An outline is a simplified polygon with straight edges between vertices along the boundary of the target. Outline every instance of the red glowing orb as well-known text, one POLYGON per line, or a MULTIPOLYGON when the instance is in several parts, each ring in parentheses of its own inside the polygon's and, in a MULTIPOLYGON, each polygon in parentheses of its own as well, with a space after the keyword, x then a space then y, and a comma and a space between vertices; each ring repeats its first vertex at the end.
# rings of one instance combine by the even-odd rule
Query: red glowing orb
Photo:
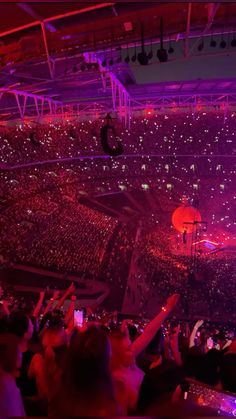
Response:
POLYGON ((191 206, 180 206, 173 212, 172 217, 172 223, 176 230, 182 233, 186 232, 187 233, 191 233, 195 231, 196 229, 196 224, 193 223, 196 222, 201 222, 201 215, 199 211, 195 208, 191 206))

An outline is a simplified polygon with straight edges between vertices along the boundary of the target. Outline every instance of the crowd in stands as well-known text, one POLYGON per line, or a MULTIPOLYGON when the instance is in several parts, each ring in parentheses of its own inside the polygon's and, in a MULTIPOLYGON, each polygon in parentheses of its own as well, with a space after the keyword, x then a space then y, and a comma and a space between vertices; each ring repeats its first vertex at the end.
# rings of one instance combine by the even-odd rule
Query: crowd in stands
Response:
MULTIPOLYGON (((58 201, 57 193, 50 193, 50 198, 47 192, 16 204, 7 211, 1 214, 1 247, 2 262, 7 266, 12 263, 19 263, 72 274, 80 275, 105 281, 113 288, 117 287, 116 294, 116 308, 118 308, 126 285, 135 237, 135 224, 123 225, 116 219, 75 202, 65 199, 58 201)), ((212 314, 218 318, 222 316, 235 318, 234 299, 236 294, 235 277, 235 252, 224 251, 213 254, 203 254, 199 256, 197 269, 201 272, 202 276, 199 281, 190 282, 188 269, 191 262, 191 256, 171 253, 170 234, 177 235, 169 228, 165 228, 163 223, 153 225, 154 232, 144 231, 141 238, 141 249, 138 263, 141 270, 141 275, 146 277, 147 293, 140 288, 140 310, 144 310, 147 301, 152 298, 158 298, 158 294, 166 296, 173 292, 178 292, 187 296, 182 301, 182 311, 186 316, 201 313, 208 317, 212 314), (185 306, 185 301, 192 302, 185 306)), ((141 283, 139 278, 136 283, 141 283)))
MULTIPOLYGON (((117 135, 123 142, 125 154, 156 154, 161 155, 185 154, 183 155, 194 154, 193 149, 197 148, 198 154, 209 155, 213 154, 222 155, 232 154, 232 149, 235 132, 236 114, 229 111, 226 118, 223 112, 207 110, 196 114, 176 112, 135 118, 132 122, 130 131, 114 120, 117 135)), ((13 165, 57 159, 99 155, 103 154, 100 142, 100 130, 104 120, 70 122, 64 124, 31 125, 8 127, 1 128, 1 140, 2 144, 0 156, 2 163, 13 165)))
POLYGON ((13 223, 8 223, 6 214, 1 217, 2 224, 2 233, 5 240, 1 242, 1 246, 7 251, 4 255, 12 259, 11 260, 57 270, 64 272, 74 272, 90 270, 91 273, 95 273, 103 258, 106 248, 107 243, 117 222, 109 217, 84 206, 64 199, 63 208, 53 201, 52 194, 42 194, 44 195, 34 197, 29 200, 26 207, 23 202, 13 207, 11 213, 12 221, 16 221, 16 228, 13 227, 13 223), (15 255, 11 258, 13 251, 15 255))
MULTIPOLYGON (((101 314, 88 308, 82 324, 77 324, 74 312, 76 299, 74 285, 72 284, 62 295, 57 290, 48 301, 45 292, 41 292, 38 300, 34 306, 24 310, 12 306, 10 301, 3 299, 1 305, 0 324, 0 411, 2 416, 120 416, 127 415, 176 416, 176 412, 181 416, 207 416, 226 415, 224 407, 221 412, 213 403, 212 396, 200 403, 192 397, 190 389, 191 382, 207 385, 223 400, 224 396, 220 391, 236 392, 236 348, 235 331, 232 327, 227 329, 222 326, 205 325, 202 320, 193 325, 183 322, 178 324, 171 321, 180 297, 177 293, 169 297, 159 313, 150 321, 126 319, 120 322, 117 312, 101 314), (64 312, 63 305, 67 298, 71 299, 69 306, 64 312)), ((2 299, 4 290, 0 289, 2 299)))
MULTIPOLYGON (((102 152, 99 138, 102 121, 88 121, 47 126, 37 125, 33 139, 39 138, 40 144, 31 141, 32 126, 5 128, 2 132, 1 160, 8 164, 23 164, 56 159, 89 156, 87 160, 51 163, 0 171, 0 223, 1 231, 0 254, 1 262, 6 264, 14 262, 32 265, 58 271, 80 274, 85 272, 88 276, 108 281, 111 285, 118 284, 117 294, 121 300, 128 273, 128 268, 134 244, 136 222, 140 217, 144 219, 145 230, 142 236, 143 246, 140 253, 139 263, 142 271, 148 274, 147 295, 140 290, 141 297, 140 309, 144 309, 148 297, 156 298, 156 283, 164 296, 174 292, 188 293, 190 312, 197 312, 198 307, 194 300, 199 301, 201 308, 206 307, 205 303, 211 296, 212 308, 204 315, 217 314, 234 315, 232 297, 235 293, 235 280, 233 267, 236 253, 222 252, 215 255, 201 254, 198 268, 204 273, 201 285, 186 288, 186 269, 191 261, 183 256, 183 239, 171 226, 171 214, 181 201, 181 196, 185 194, 197 202, 203 219, 209 223, 205 237, 226 247, 232 245, 235 234, 235 202, 234 195, 235 161, 234 133, 236 118, 234 112, 228 112, 227 118, 219 111, 193 114, 179 112, 134 118, 130 132, 114 122, 125 149, 124 155, 114 158, 108 158, 102 152), (94 196, 108 194, 101 202, 105 207, 98 206, 93 201, 94 196), (118 199, 113 202, 108 200, 109 196, 119 192, 118 199), (80 201, 88 196, 88 203, 80 201)), ((186 298, 182 300, 182 311, 188 313, 188 304, 183 305, 186 298)))

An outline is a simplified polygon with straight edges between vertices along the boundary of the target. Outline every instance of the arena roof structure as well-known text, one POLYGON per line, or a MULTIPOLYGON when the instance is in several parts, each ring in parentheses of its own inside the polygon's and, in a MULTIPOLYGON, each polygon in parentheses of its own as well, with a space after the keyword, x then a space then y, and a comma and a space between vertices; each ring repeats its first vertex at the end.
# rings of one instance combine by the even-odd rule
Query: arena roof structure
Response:
POLYGON ((37 2, 0 4, 1 21, 0 44, 1 65, 0 84, 0 113, 2 122, 18 118, 35 117, 39 120, 43 115, 86 114, 102 114, 114 109, 127 123, 131 110, 147 108, 167 108, 175 106, 220 106, 235 105, 235 83, 234 70, 236 62, 235 47, 235 23, 236 7, 235 3, 194 3, 120 2, 75 2, 63 3, 57 2, 45 3, 37 2), (149 58, 145 66, 142 62, 142 52, 149 58), (159 52, 162 48, 166 51, 163 58, 159 52), (162 38, 163 48, 159 45, 162 38))

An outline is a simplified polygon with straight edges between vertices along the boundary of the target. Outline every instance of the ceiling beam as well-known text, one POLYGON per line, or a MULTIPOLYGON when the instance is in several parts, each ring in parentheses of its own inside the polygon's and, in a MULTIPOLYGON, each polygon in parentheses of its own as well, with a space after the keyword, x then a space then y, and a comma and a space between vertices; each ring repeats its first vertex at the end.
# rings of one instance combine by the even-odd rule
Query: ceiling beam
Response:
MULTIPOLYGON (((12 94, 15 98, 20 116, 21 120, 24 120, 25 116, 26 106, 28 97, 29 98, 33 98, 35 105, 38 117, 43 116, 43 106, 44 102, 47 102, 50 110, 50 113, 55 112, 56 112, 57 106, 62 106, 61 102, 55 101, 54 100, 50 98, 32 94, 28 93, 28 92, 10 89, 2 88, 0 90, 1 99, 4 94, 12 94), (39 106, 40 102, 42 105, 42 110, 40 114, 39 110, 39 106), (23 104, 22 101, 22 97, 23 99, 23 104)), ((27 107, 27 109, 31 108, 32 106, 33 105, 27 107)))
MULTIPOLYGON (((30 6, 30 3, 16 3, 17 7, 18 7, 26 13, 37 20, 38 21, 43 21, 43 20, 42 16, 38 15, 33 9, 31 4, 30 6)), ((48 23, 46 25, 46 29, 50 31, 51 32, 56 32, 56 29, 52 24, 48 23)))
POLYGON ((116 4, 114 3, 99 3, 99 4, 91 6, 89 6, 85 8, 73 11, 58 15, 56 15, 52 17, 44 19, 44 22, 50 22, 61 19, 74 16, 80 14, 86 13, 97 10, 114 6, 116 4))
MULTIPOLYGON (((47 23, 61 19, 89 12, 92 11, 101 9, 114 6, 115 3, 101 3, 99 4, 80 9, 76 10, 66 13, 58 15, 55 15, 51 17, 44 19, 43 20, 44 23, 47 23)), ((27 24, 5 31, 0 33, 0 37, 2 37, 13 34, 14 33, 37 26, 41 24, 42 20, 37 20, 27 24)))
POLYGON ((41 100, 43 99, 47 101, 50 101, 55 104, 61 104, 62 102, 54 100, 54 99, 47 97, 46 97, 39 95, 28 93, 29 92, 14 89, 2 88, 0 88, 0 93, 16 94, 18 95, 30 97, 34 99, 35 98, 39 100, 41 100))
POLYGON ((44 22, 41 22, 41 27, 43 38, 45 48, 47 59, 47 61, 51 78, 52 79, 54 79, 55 67, 54 63, 51 58, 49 52, 48 44, 46 35, 45 26, 44 22))

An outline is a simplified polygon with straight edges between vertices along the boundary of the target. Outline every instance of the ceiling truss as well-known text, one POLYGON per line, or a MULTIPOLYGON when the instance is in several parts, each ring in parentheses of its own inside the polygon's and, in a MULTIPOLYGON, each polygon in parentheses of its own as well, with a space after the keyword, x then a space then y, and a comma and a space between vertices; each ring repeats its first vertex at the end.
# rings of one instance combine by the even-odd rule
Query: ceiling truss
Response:
POLYGON ((27 102, 29 105, 29 100, 31 100, 30 108, 32 108, 32 100, 36 110, 35 115, 38 119, 42 117, 46 114, 55 115, 55 114, 63 116, 64 112, 63 104, 50 98, 22 91, 17 90, 13 90, 5 88, 0 88, 0 102, 4 95, 8 94, 15 98, 19 113, 22 120, 28 115, 26 115, 27 107, 27 102))

